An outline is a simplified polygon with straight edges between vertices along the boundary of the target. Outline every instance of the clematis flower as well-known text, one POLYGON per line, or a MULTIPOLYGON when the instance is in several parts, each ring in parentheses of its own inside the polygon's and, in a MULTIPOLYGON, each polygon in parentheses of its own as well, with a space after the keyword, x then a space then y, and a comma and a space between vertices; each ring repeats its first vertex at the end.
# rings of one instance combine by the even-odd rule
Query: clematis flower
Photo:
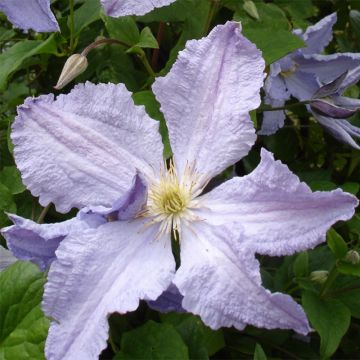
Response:
POLYGON ((324 241, 327 229, 337 221, 350 219, 358 202, 355 197, 340 190, 314 193, 264 148, 261 152, 261 162, 252 173, 241 178, 235 177, 207 193, 202 193, 209 180, 246 155, 256 140, 254 127, 248 112, 260 105, 259 91, 263 83, 264 61, 259 50, 243 36, 238 23, 229 22, 214 28, 206 38, 189 41, 166 77, 157 78, 152 88, 166 119, 174 157, 168 165, 162 161, 163 146, 158 132, 159 123, 149 118, 142 106, 135 106, 130 94, 122 84, 78 84, 68 95, 31 97, 19 108, 12 132, 15 158, 25 184, 42 205, 52 202, 61 213, 76 207, 89 216, 101 216, 108 221, 98 226, 70 233, 60 241, 50 268, 44 294, 43 309, 53 320, 46 343, 45 351, 48 360, 95 359, 106 344, 108 328, 107 318, 112 312, 124 313, 136 310, 141 299, 151 302, 157 300, 167 290, 182 297, 181 308, 198 315, 212 329, 233 326, 241 330, 248 324, 268 328, 292 329, 305 335, 310 329, 306 316, 301 307, 288 295, 270 292, 261 285, 260 267, 254 253, 281 256, 311 248, 324 241), (171 236, 180 243, 180 268, 176 268, 171 246, 171 236))
MULTIPOLYGON (((294 30, 294 33, 304 40, 306 47, 297 50, 288 55, 271 65, 269 75, 265 82, 264 88, 266 96, 264 102, 275 107, 282 107, 291 96, 301 101, 310 100, 315 93, 324 85, 332 82, 344 73, 349 72, 348 76, 339 92, 340 95, 349 85, 356 83, 360 66, 360 53, 342 53, 330 55, 322 55, 320 54, 332 39, 332 28, 337 19, 336 13, 333 13, 312 26, 308 27, 304 33, 300 30, 294 30)), ((336 137, 340 140, 345 142, 357 148, 357 146, 351 136, 359 136, 360 130, 346 121, 332 121, 324 119, 323 117, 315 116, 318 121, 322 125, 336 137)), ((262 128, 258 133, 262 135, 271 135, 284 125, 285 115, 284 110, 264 112, 262 128)), ((357 100, 348 98, 347 102, 355 102, 357 100)))
MULTIPOLYGON (((60 31, 59 26, 54 15, 51 11, 50 6, 50 0, 0 0, 0 11, 4 12, 13 25, 25 31, 32 29, 38 32, 55 32, 60 31)), ((176 0, 100 0, 100 1, 107 16, 117 17, 131 15, 143 15, 151 11, 155 8, 163 7, 170 4, 176 0)))

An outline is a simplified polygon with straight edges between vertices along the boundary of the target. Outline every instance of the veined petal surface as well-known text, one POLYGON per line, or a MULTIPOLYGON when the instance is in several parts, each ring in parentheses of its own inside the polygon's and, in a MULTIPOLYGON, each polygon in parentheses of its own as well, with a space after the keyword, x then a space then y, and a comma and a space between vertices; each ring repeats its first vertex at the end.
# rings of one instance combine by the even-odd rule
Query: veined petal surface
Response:
POLYGON ((340 76, 345 72, 354 69, 360 65, 360 53, 336 53, 338 54, 324 55, 316 54, 297 57, 296 60, 297 63, 302 72, 311 73, 316 75, 320 81, 324 83, 328 83, 332 81, 336 78, 340 76))
POLYGON ((341 142, 345 143, 349 145, 358 150, 360 150, 360 147, 355 141, 352 137, 360 138, 360 129, 350 124, 347 120, 343 119, 336 119, 318 114, 312 111, 313 114, 316 119, 325 129, 329 133, 335 138, 341 142))
POLYGON ((306 48, 301 49, 302 54, 308 54, 321 53, 328 44, 329 44, 332 39, 332 34, 333 30, 332 29, 337 20, 337 14, 333 13, 325 17, 315 24, 308 27, 302 37, 307 45, 306 48))
POLYGON ((354 209, 358 204, 357 198, 339 189, 329 192, 312 192, 306 184, 301 182, 297 176, 290 172, 288 168, 279 161, 275 161, 272 154, 262 148, 261 155, 261 161, 257 168, 249 175, 242 177, 235 177, 199 198, 206 210, 198 214, 200 218, 212 224, 226 224, 231 227, 233 221, 243 227, 242 241, 252 247, 256 252, 273 256, 288 255, 314 247, 325 240, 326 232, 336 221, 350 219, 354 213, 354 209))
POLYGON ((114 0, 101 0, 101 3, 104 9, 105 13, 109 16, 116 17, 132 15, 143 15, 151 11, 155 8, 166 6, 172 3, 177 0, 114 0))
POLYGON ((100 205, 110 207, 129 187, 138 168, 146 175, 150 176, 162 163, 162 144, 160 134, 158 133, 159 123, 149 118, 142 106, 135 106, 130 94, 123 85, 86 83, 76 86, 69 95, 60 95, 55 101, 52 95, 42 96, 38 98, 28 98, 23 105, 18 108, 18 115, 15 120, 11 137, 14 144, 14 154, 17 165, 22 174, 23 182, 35 196, 40 196, 39 202, 44 206, 53 201, 59 212, 68 212, 72 206, 80 208, 90 205, 100 205))
POLYGON ((315 75, 315 74, 306 73, 301 71, 295 71, 292 75, 284 78, 287 88, 293 97, 297 98, 298 100, 303 101, 311 99, 312 95, 320 88, 320 84, 315 75))
POLYGON ((217 174, 246 155, 256 139, 254 128, 248 112, 258 107, 260 103, 259 90, 263 83, 263 77, 264 61, 259 50, 241 34, 240 24, 232 21, 214 28, 208 36, 200 40, 194 40, 188 41, 185 50, 180 52, 177 60, 170 71, 165 77, 157 78, 152 88, 161 105, 161 109, 167 121, 170 140, 174 155, 174 162, 180 175, 188 164, 193 165, 201 176, 210 178, 217 174))
POLYGON ((105 347, 108 336, 108 315, 114 312, 124 313, 135 310, 139 304, 139 300, 156 300, 171 283, 175 270, 175 262, 172 254, 170 241, 166 238, 155 239, 158 226, 153 226, 145 229, 143 220, 134 220, 130 222, 124 221, 110 222, 95 229, 89 230, 75 236, 68 236, 61 244, 56 253, 57 259, 51 266, 44 294, 43 307, 46 314, 54 319, 47 339, 45 352, 48 360, 95 360, 105 347))
POLYGON ((9 218, 13 221, 14 225, 1 229, 1 233, 4 237, 11 252, 20 260, 31 261, 38 265, 42 271, 49 267, 52 261, 56 258, 55 253, 60 243, 69 233, 74 232, 88 228, 95 228, 105 222, 106 220, 95 214, 91 215, 83 214, 81 221, 78 217, 60 223, 44 224, 39 224, 35 222, 10 213, 9 218))
POLYGON ((56 32, 60 30, 57 21, 50 8, 50 0, 0 0, 0 11, 4 12, 13 25, 25 31, 32 29, 38 32, 56 32))
POLYGON ((278 293, 272 294, 261 286, 261 281, 259 264, 250 248, 240 242, 238 231, 231 231, 230 227, 220 226, 211 226, 203 221, 192 225, 192 229, 185 228, 181 243, 181 265, 175 276, 174 282, 184 297, 182 304, 183 308, 200 316, 205 324, 214 329, 233 326, 241 330, 248 324, 271 329, 277 328, 286 329, 292 329, 303 334, 309 333, 310 329, 305 313, 302 309, 290 296, 278 293))

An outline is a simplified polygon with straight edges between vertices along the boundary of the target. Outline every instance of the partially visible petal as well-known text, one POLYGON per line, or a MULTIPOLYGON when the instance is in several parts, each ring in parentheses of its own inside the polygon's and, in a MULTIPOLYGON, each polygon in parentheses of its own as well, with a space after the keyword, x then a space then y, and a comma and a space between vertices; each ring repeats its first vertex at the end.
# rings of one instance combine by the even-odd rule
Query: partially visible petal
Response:
POLYGON ((356 99, 342 96, 334 96, 333 95, 332 100, 336 105, 340 106, 345 107, 348 109, 354 109, 359 110, 360 106, 360 99, 356 99))
POLYGON ((200 218, 212 224, 225 224, 229 227, 235 222, 243 227, 243 242, 249 244, 256 252, 273 256, 288 255, 311 248, 325 241, 326 231, 337 221, 350 219, 354 213, 354 209, 358 204, 357 198, 339 189, 329 192, 314 192, 284 165, 279 161, 275 161, 272 154, 264 149, 261 150, 261 162, 252 173, 241 178, 235 177, 199 198, 205 210, 198 214, 200 218))
POLYGON ((60 31, 57 21, 50 8, 50 0, 0 0, 0 11, 4 12, 13 25, 25 31, 32 29, 38 32, 55 32, 60 31))
POLYGON ((140 0, 142 1, 136 0, 101 0, 101 3, 104 9, 105 13, 109 16, 116 17, 132 15, 143 15, 151 11, 155 8, 166 6, 174 2, 176 0, 140 0))
POLYGON ((175 269, 175 262, 172 254, 170 239, 155 239, 158 227, 154 226, 145 229, 143 220, 134 220, 130 222, 122 221, 110 222, 95 229, 87 230, 75 236, 68 236, 61 244, 56 253, 57 259, 51 266, 44 294, 43 307, 46 314, 55 320, 51 326, 47 340, 45 352, 48 360, 69 360, 78 359, 95 360, 106 345, 108 334, 108 324, 107 317, 114 312, 124 313, 135 310, 138 306, 141 299, 148 300, 156 300, 172 281, 175 269))
POLYGON ((248 324, 269 329, 279 328, 284 329, 293 329, 302 334, 308 333, 310 329, 305 313, 302 309, 290 296, 278 293, 272 294, 261 286, 261 281, 259 264, 251 250, 241 243, 241 234, 237 234, 226 227, 212 227, 205 223, 200 222, 193 225, 192 230, 185 228, 181 242, 181 265, 175 276, 174 282, 184 297, 182 304, 184 309, 199 315, 206 325, 214 329, 233 326, 241 330, 248 324))
POLYGON ((171 284, 168 289, 161 294, 155 301, 147 301, 148 306, 152 309, 164 313, 173 312, 185 312, 182 306, 182 301, 183 297, 175 285, 171 284))
POLYGON ((13 256, 10 251, 1 246, 0 247, 0 272, 18 260, 13 256))
POLYGON ((341 94, 342 93, 346 90, 346 88, 356 84, 360 81, 360 65, 350 70, 342 83, 339 89, 339 93, 341 94))
POLYGON ((352 137, 353 136, 360 138, 360 129, 352 125, 348 121, 341 119, 336 119, 329 117, 323 116, 314 112, 312 113, 316 119, 324 128, 330 134, 339 141, 347 144, 360 151, 360 146, 356 143, 352 137))
POLYGON ((327 84, 322 86, 317 90, 313 96, 314 99, 319 99, 325 97, 334 95, 338 93, 341 86, 348 74, 348 70, 334 80, 327 84))
POLYGON ((314 54, 296 58, 296 62, 299 66, 302 72, 306 72, 308 73, 315 74, 322 83, 328 83, 332 81, 339 76, 345 72, 354 69, 360 65, 360 53, 337 53, 339 54, 324 55, 314 54))
POLYGON ((264 89, 267 97, 276 100, 285 100, 289 99, 290 95, 283 78, 275 69, 274 71, 274 64, 272 64, 270 68, 270 73, 266 80, 264 84, 264 89))
MULTIPOLYGON (((260 135, 270 135, 274 134, 277 130, 283 127, 286 116, 284 111, 282 110, 279 110, 275 111, 264 111, 263 114, 263 120, 261 130, 257 132, 260 135)), ((285 101, 272 100, 270 104, 274 107, 280 107, 284 106, 285 102, 285 101)), ((270 102, 265 99, 265 103, 269 103, 270 102)))
POLYGON ((260 103, 260 97, 259 90, 263 83, 263 77, 264 61, 259 50, 241 34, 240 24, 234 22, 228 22, 224 25, 216 26, 206 38, 188 41, 185 50, 180 52, 177 60, 166 77, 157 78, 153 86, 153 91, 161 104, 161 108, 167 121, 171 145, 174 153, 174 162, 180 175, 188 164, 194 164, 203 181, 209 179, 240 159, 248 153, 256 138, 253 125, 248 114, 250 110, 257 108, 260 103))
POLYGON ((60 243, 69 233, 74 232, 88 228, 95 228, 105 222, 105 220, 96 215, 85 215, 82 220, 75 218, 63 222, 50 224, 39 224, 16 215, 9 214, 9 218, 13 221, 14 225, 2 229, 1 233, 7 241, 7 245, 17 259, 31 261, 38 265, 43 272, 56 258, 55 253, 60 243))
POLYGON ((18 109, 18 115, 13 125, 11 137, 14 144, 14 152, 16 163, 22 174, 23 182, 30 190, 34 196, 40 196, 39 202, 44 206, 53 201, 59 212, 68 212, 72 206, 80 208, 90 205, 100 205, 110 207, 127 190, 138 168, 149 177, 162 163, 162 142, 158 131, 159 123, 149 118, 143 107, 134 105, 131 95, 122 84, 95 84, 87 83, 76 86, 69 95, 60 95, 55 101, 52 95, 44 96, 35 99, 29 98, 18 109))
POLYGON ((310 106, 313 111, 314 112, 318 113, 321 115, 339 119, 346 118, 350 117, 356 113, 358 109, 357 108, 353 109, 348 109, 344 107, 338 106, 330 101, 325 100, 321 99, 318 99, 311 102, 310 106))
POLYGON ((147 200, 147 185, 145 181, 140 174, 136 174, 133 179, 132 185, 126 193, 125 193, 117 200, 115 202, 111 208, 107 208, 102 206, 92 206, 82 209, 82 212, 85 213, 91 212, 109 217, 112 221, 117 220, 130 220, 134 218, 143 208, 146 204, 147 200))
POLYGON ((335 12, 325 17, 315 24, 308 27, 302 37, 308 47, 301 49, 303 54, 308 54, 321 53, 324 49, 330 42, 332 39, 333 26, 337 20, 337 16, 335 12))
POLYGON ((311 99, 314 93, 319 89, 320 85, 319 81, 317 79, 315 74, 305 73, 299 70, 294 72, 291 76, 285 77, 284 78, 285 83, 291 95, 301 101, 303 101, 311 99))

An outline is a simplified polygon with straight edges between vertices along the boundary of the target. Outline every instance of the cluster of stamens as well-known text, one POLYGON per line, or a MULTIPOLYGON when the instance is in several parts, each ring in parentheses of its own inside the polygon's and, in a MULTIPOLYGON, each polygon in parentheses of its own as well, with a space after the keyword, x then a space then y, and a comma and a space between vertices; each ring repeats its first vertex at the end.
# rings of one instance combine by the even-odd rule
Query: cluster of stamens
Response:
POLYGON ((152 181, 149 186, 148 195, 148 199, 145 211, 143 212, 143 216, 151 218, 149 225, 156 223, 161 223, 158 236, 173 233, 176 240, 181 231, 181 222, 190 222, 196 218, 192 210, 197 207, 197 203, 195 199, 203 189, 197 189, 198 177, 193 167, 186 166, 184 172, 181 177, 178 176, 176 168, 171 160, 168 167, 164 166, 160 173, 160 177, 152 181))

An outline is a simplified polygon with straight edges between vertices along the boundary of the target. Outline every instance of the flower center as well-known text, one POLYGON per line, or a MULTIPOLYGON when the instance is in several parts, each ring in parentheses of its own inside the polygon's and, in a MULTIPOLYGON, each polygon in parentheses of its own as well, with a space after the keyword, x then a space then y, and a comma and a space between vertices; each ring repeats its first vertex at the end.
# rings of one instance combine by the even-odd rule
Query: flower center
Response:
POLYGON ((202 189, 197 188, 198 177, 194 169, 187 165, 181 178, 178 177, 174 163, 170 162, 170 167, 160 172, 160 177, 150 183, 148 191, 148 199, 145 211, 141 215, 151 219, 148 225, 160 223, 160 228, 158 236, 173 233, 176 239, 181 232, 181 225, 184 221, 189 223, 198 219, 194 214, 193 210, 198 207, 196 197, 201 193, 202 189))

